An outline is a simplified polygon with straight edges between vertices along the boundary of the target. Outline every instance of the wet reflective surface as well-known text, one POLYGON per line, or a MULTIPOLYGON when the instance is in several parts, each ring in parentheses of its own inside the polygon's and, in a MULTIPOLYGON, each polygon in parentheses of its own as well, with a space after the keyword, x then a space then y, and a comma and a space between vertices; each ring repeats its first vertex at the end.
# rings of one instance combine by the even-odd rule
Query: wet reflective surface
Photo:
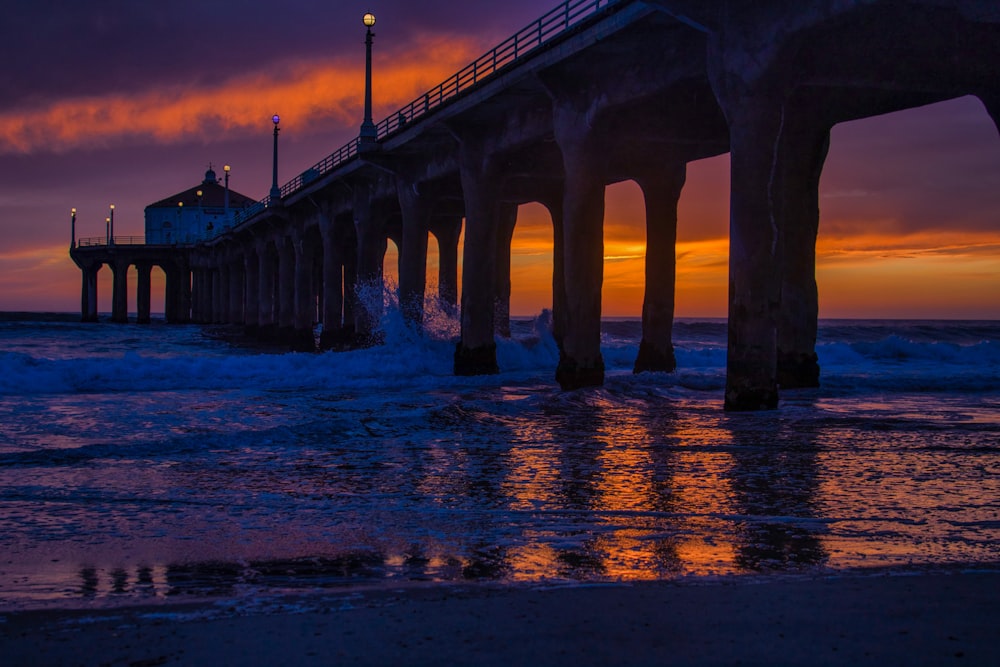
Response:
MULTIPOLYGON (((675 376, 643 375, 612 369, 604 389, 559 392, 545 367, 468 380, 419 372, 378 376, 392 350, 353 359, 370 377, 335 355, 259 355, 235 363, 246 373, 211 389, 170 387, 167 378, 139 388, 0 394, 0 606, 14 608, 44 604, 91 604, 441 581, 588 582, 743 574, 777 575, 867 567, 976 566, 1000 562, 1000 391, 844 389, 849 373, 831 374, 833 388, 785 393, 780 411, 731 415, 722 411, 717 369, 699 376, 709 389, 691 389, 675 376), (316 374, 299 385, 258 387, 273 373, 290 375, 307 366, 316 374)), ((134 363, 148 376, 170 375, 141 354, 134 363)), ((449 353, 448 343, 424 351, 424 366, 449 353)), ((189 359, 170 368, 181 373, 192 364, 189 359)), ((208 354, 208 361, 227 357, 224 350, 208 354)))

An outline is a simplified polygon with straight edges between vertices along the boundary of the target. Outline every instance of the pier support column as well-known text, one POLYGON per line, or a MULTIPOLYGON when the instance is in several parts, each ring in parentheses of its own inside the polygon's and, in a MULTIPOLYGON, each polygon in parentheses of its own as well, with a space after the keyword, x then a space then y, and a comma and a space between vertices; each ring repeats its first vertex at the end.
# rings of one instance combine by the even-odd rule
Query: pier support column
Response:
POLYGON ((781 388, 818 387, 820 374, 816 346, 818 327, 818 290, 816 280, 816 244, 819 221, 819 182, 829 146, 829 125, 814 120, 815 114, 806 110, 795 113, 786 113, 779 151, 775 190, 780 241, 779 245, 781 274, 780 308, 777 321, 777 381, 781 388))
POLYGON ((459 167, 465 207, 466 224, 463 254, 463 269, 461 307, 461 337, 454 356, 454 371, 456 375, 481 375, 498 373, 494 335, 494 304, 496 272, 497 223, 501 174, 495 162, 483 146, 480 137, 470 137, 459 140, 459 167))
POLYGON ((185 314, 183 293, 185 280, 187 281, 188 305, 187 313, 191 313, 191 269, 186 265, 173 265, 164 268, 165 274, 165 289, 164 304, 166 321, 171 324, 182 323, 189 321, 189 315, 185 314))
MULTIPOLYGON (((730 128, 730 160, 731 168, 729 294, 727 376, 724 406, 728 410, 756 410, 776 408, 778 403, 777 367, 777 315, 780 306, 779 239, 776 181, 780 157, 778 149, 785 120, 786 91, 774 81, 790 80, 791 76, 769 71, 745 72, 747 54, 735 47, 729 52, 717 43, 709 52, 711 85, 730 128)), ((767 68, 767 62, 755 64, 757 68, 767 68)))
POLYGON ((437 240, 439 252, 438 291, 438 298, 444 309, 453 312, 458 306, 458 245, 462 230, 462 218, 456 217, 436 221, 432 230, 437 240))
POLYGON ((203 306, 201 292, 201 283, 202 277, 198 268, 193 268, 191 273, 192 287, 192 321, 196 323, 202 323, 202 316, 201 314, 203 306))
POLYGON ((354 185, 354 223, 357 241, 357 256, 355 293, 353 301, 357 306, 354 313, 354 319, 357 342, 361 345, 369 345, 377 343, 377 331, 383 315, 383 260, 387 246, 387 238, 382 217, 375 211, 371 201, 371 183, 364 181, 354 185))
POLYGON ((83 281, 81 298, 82 321, 87 322, 98 322, 98 274, 103 264, 97 263, 83 268, 83 281))
POLYGON ((137 311, 137 324, 149 324, 151 321, 151 280, 152 264, 141 263, 136 265, 137 271, 137 293, 136 297, 137 311))
POLYGON ((245 330, 248 335, 255 336, 259 330, 260 261, 256 249, 248 246, 244 251, 245 300, 244 305, 244 322, 245 330))
POLYGON ((206 267, 201 270, 202 277, 200 283, 200 299, 202 303, 202 323, 209 324, 213 323, 214 304, 214 270, 206 267))
POLYGON ((243 324, 245 320, 243 298, 245 278, 244 261, 242 258, 234 257, 229 263, 230 274, 228 300, 228 313, 227 322, 233 324, 243 324))
POLYGON ((201 302, 201 318, 203 324, 211 324, 212 320, 214 307, 213 276, 213 269, 204 266, 200 271, 201 277, 199 288, 200 293, 199 298, 201 302))
POLYGON ((97 289, 98 282, 97 275, 103 264, 97 263, 87 264, 81 266, 82 277, 81 294, 81 322, 98 322, 97 289))
POLYGON ((216 283, 214 268, 202 268, 202 274, 201 289, 203 305, 203 322, 207 324, 212 324, 214 320, 215 304, 215 291, 214 287, 216 283))
POLYGON ((590 124, 588 109, 556 100, 554 107, 554 124, 556 139, 562 153, 565 176, 563 216, 564 270, 566 305, 566 326, 556 378, 564 390, 603 385, 604 364, 600 348, 602 291, 604 260, 603 229, 605 205, 605 175, 603 167, 605 154, 597 138, 587 130, 590 124))
POLYGON ((128 319, 127 306, 128 302, 127 287, 127 274, 130 265, 126 262, 122 261, 116 261, 112 263, 113 283, 112 321, 116 323, 127 323, 128 319))
POLYGON ((224 314, 225 300, 223 295, 227 294, 226 278, 227 268, 223 261, 218 267, 212 270, 213 281, 212 284, 212 322, 216 324, 220 324, 224 322, 225 315, 224 314))
POLYGON ((258 319, 257 336, 265 340, 273 340, 276 336, 275 300, 277 265, 276 251, 272 242, 266 239, 259 239, 257 246, 257 254, 259 259, 258 268, 258 319))
POLYGON ((565 259, 563 228, 563 210, 564 188, 561 184, 543 197, 539 201, 549 212, 553 227, 553 262, 552 285, 552 317, 551 326, 553 338, 561 352, 565 333, 568 328, 566 317, 565 259))
POLYGON ((196 268, 192 270, 192 320, 196 323, 201 323, 201 310, 203 306, 201 296, 200 285, 201 279, 200 270, 196 268))
POLYGON ((211 279, 209 270, 202 265, 193 271, 192 278, 193 309, 196 314, 198 324, 208 324, 211 320, 211 279))
POLYGON ((644 195, 646 221, 645 292, 642 313, 642 337, 633 372, 673 372, 676 366, 672 335, 675 308, 677 205, 686 177, 686 163, 664 165, 654 173, 642 175, 636 179, 644 195))
POLYGON ((218 321, 223 324, 230 323, 230 299, 231 283, 233 279, 232 264, 229 253, 227 253, 222 262, 219 270, 221 281, 219 292, 219 316, 218 321))
POLYGON ((316 349, 313 331, 313 326, 316 309, 316 304, 312 281, 313 273, 313 256, 308 246, 304 232, 296 232, 293 237, 292 241, 294 252, 294 305, 293 328, 290 343, 293 350, 310 352, 316 349))
POLYGON ((985 106, 988 113, 991 117, 999 134, 1000 132, 1000 90, 993 90, 977 94, 977 96, 985 106))
POLYGON ((179 324, 186 324, 191 321, 191 268, 186 261, 182 261, 178 264, 176 273, 177 277, 176 291, 172 308, 174 312, 175 321, 179 324))
POLYGON ((343 224, 341 240, 343 260, 343 321, 342 336, 353 345, 357 341, 358 335, 356 329, 357 313, 360 309, 358 289, 358 242, 352 217, 343 224))
POLYGON ((176 323, 190 323, 192 302, 191 283, 191 272, 190 267, 187 261, 180 261, 176 269, 177 280, 172 309, 173 309, 176 323))
POLYGON ((424 310, 424 296, 426 288, 426 270, 431 203, 427 197, 418 194, 417 184, 397 175, 396 182, 397 193, 402 217, 402 243, 399 249, 399 297, 400 307, 406 321, 418 324, 422 323, 424 310))
POLYGON ((205 322, 211 324, 216 322, 216 318, 218 299, 218 270, 215 267, 204 269, 204 280, 203 284, 204 298, 206 306, 205 313, 205 322))
POLYGON ((336 221, 330 219, 324 215, 321 219, 320 229, 323 249, 323 282, 321 310, 322 316, 322 332, 320 338, 320 349, 331 349, 342 343, 344 295, 344 251, 337 232, 336 221))
POLYGON ((278 335, 280 340, 291 343, 294 339, 296 296, 296 249, 291 237, 280 237, 277 242, 278 258, 278 280, 277 293, 278 335))
POLYGON ((496 258, 496 270, 494 300, 494 333, 506 339, 511 337, 510 317, 511 275, 511 243, 517 220, 518 205, 509 203, 503 203, 498 206, 497 225, 496 258))

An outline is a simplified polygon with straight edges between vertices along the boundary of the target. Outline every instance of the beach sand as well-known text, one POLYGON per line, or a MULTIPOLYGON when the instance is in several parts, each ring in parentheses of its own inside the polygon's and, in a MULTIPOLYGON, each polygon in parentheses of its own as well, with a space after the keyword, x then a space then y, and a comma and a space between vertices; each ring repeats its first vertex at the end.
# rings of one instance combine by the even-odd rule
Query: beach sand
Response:
POLYGON ((539 586, 441 585, 333 593, 255 602, 207 603, 104 610, 32 611, 0 614, 0 665, 29 665, 489 665, 1000 665, 1000 573, 906 574, 884 572, 809 578, 745 578, 543 588, 539 586))

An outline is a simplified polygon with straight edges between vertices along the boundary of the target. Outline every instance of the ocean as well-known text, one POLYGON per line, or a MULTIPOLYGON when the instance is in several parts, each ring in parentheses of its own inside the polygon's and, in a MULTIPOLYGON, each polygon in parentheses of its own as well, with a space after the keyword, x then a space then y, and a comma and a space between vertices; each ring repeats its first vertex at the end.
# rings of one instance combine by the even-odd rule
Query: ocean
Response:
POLYGON ((778 411, 724 413, 725 321, 679 319, 674 330, 678 370, 671 374, 632 374, 641 324, 631 319, 604 322, 602 347, 608 374, 604 388, 563 392, 553 380, 558 354, 544 318, 514 321, 512 339, 498 341, 499 375, 468 378, 450 373, 458 323, 444 314, 429 317, 426 331, 411 330, 390 305, 382 323, 385 345, 350 352, 292 353, 245 343, 228 327, 80 324, 75 316, 8 316, 0 319, 0 611, 213 600, 249 605, 291 594, 461 582, 501 585, 570 586, 646 580, 696 581, 732 577, 827 576, 849 571, 990 569, 1000 563, 1000 321, 821 321, 818 348, 822 388, 784 392, 778 411))

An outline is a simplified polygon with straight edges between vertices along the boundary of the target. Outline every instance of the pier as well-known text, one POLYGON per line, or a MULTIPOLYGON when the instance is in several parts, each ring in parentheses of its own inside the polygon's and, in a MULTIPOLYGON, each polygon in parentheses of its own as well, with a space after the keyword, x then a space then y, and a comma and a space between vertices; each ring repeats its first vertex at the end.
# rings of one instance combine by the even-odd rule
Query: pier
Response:
POLYGON ((164 246, 74 239, 70 254, 83 271, 83 319, 96 319, 96 273, 105 263, 114 271, 113 320, 125 321, 126 269, 139 267, 139 320, 148 320, 149 266, 161 266, 167 276, 167 320, 240 324, 259 336, 311 350, 314 322, 323 322, 322 347, 370 342, 379 313, 356 297, 358 286, 380 285, 387 238, 399 246, 399 300, 407 317, 418 324, 423 316, 428 235, 433 233, 441 251, 438 299, 457 307, 459 235, 464 230, 460 337, 453 362, 456 375, 498 372, 494 337, 509 331, 510 246, 519 204, 539 202, 551 213, 553 236, 553 331, 562 353, 555 377, 567 389, 603 384, 604 368, 600 347, 604 188, 631 179, 641 187, 646 205, 647 244, 643 334, 635 371, 672 371, 677 206, 688 162, 729 152, 731 160, 729 334, 725 407, 733 411, 775 408, 780 388, 817 386, 820 371, 815 350, 818 309, 814 254, 819 221, 818 185, 834 124, 970 95, 981 99, 995 123, 1000 123, 1000 10, 992 0, 845 0, 837 3, 781 0, 764 5, 728 0, 571 0, 558 6, 380 123, 369 123, 370 97, 360 135, 278 188, 276 180, 267 198, 241 209, 233 225, 192 243, 164 246))

